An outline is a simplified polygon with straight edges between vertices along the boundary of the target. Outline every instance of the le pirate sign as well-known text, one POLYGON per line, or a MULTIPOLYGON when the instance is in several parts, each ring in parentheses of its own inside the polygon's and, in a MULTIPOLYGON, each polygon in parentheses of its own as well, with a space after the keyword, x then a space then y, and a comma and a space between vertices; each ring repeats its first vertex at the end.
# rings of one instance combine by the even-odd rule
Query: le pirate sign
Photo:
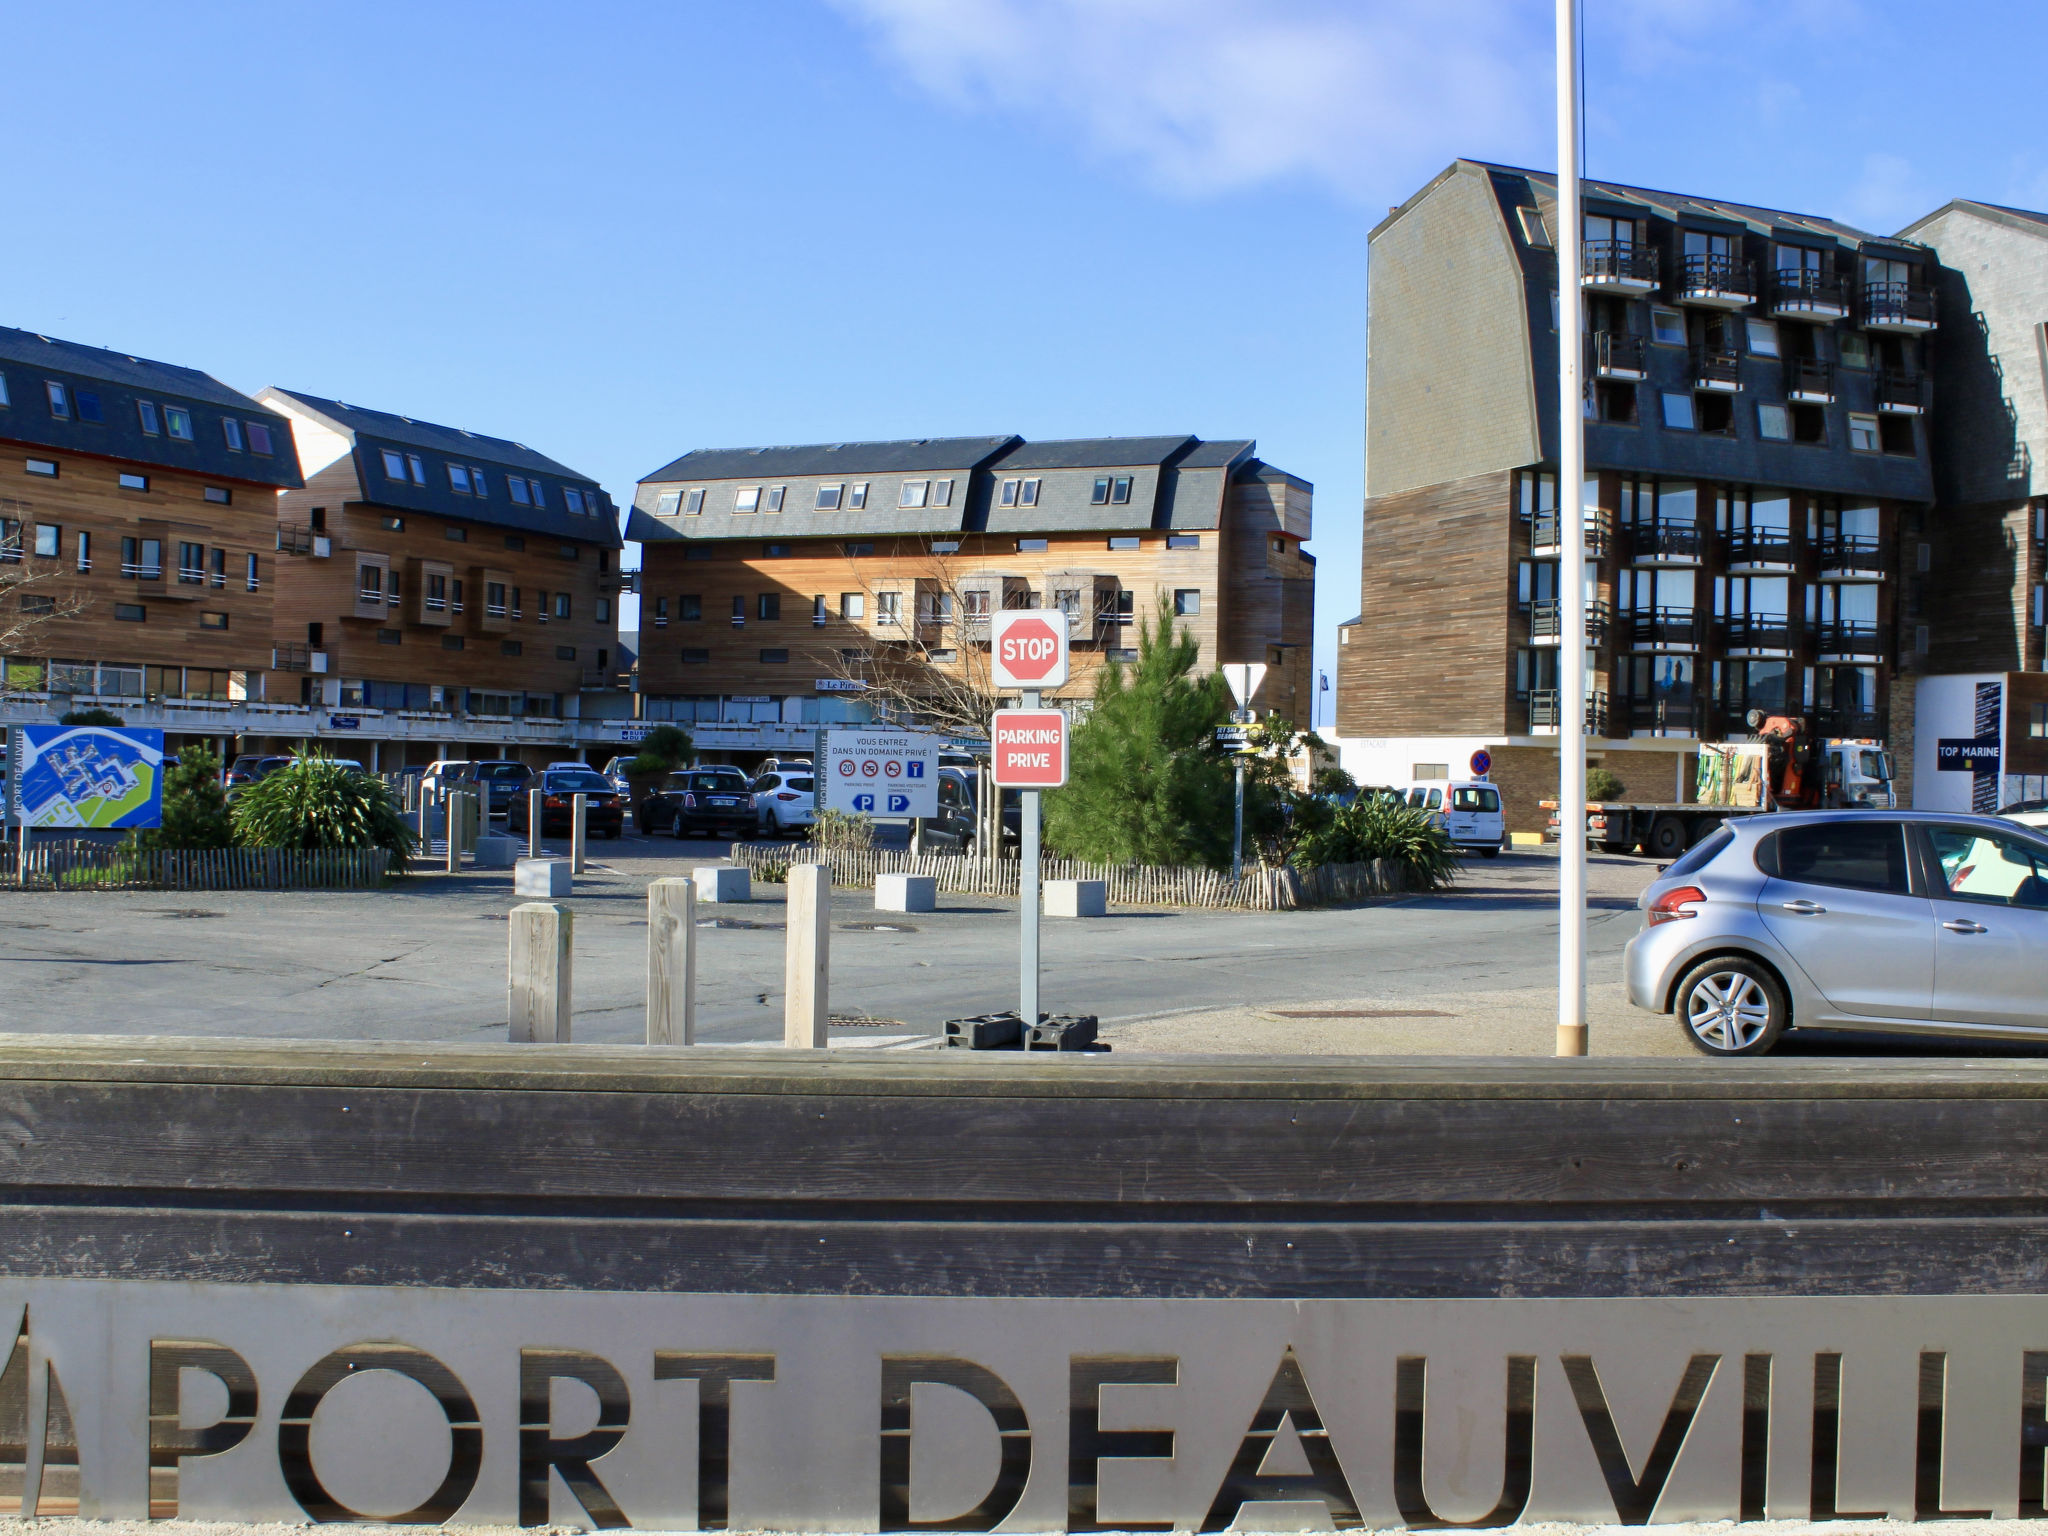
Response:
POLYGON ((14 1426, 0 1480, 25 1513, 288 1522, 357 1520, 790 1531, 1424 1528, 1475 1522, 2039 1517, 2043 1513, 2048 1297, 1512 1301, 1082 1300, 652 1294, 50 1280, 6 1285, 13 1348, 0 1379, 0 1420, 14 1426))

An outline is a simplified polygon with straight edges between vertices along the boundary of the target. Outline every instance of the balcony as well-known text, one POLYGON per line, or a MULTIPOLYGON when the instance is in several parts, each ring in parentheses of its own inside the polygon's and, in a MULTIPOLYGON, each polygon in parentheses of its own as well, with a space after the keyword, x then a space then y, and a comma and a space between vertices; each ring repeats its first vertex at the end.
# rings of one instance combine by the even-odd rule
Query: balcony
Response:
POLYGON ((316 531, 306 524, 279 523, 276 532, 276 548, 279 553, 325 558, 331 556, 331 539, 326 533, 316 531))
POLYGON ((1695 389, 1710 392, 1733 393, 1741 390, 1740 354, 1731 348, 1724 348, 1695 345, 1690 348, 1692 385, 1695 389))
POLYGON ((1692 607, 1661 607, 1650 610, 1638 610, 1629 617, 1630 648, 1639 652, 1693 651, 1698 649, 1700 641, 1698 612, 1692 607))
POLYGON ((1717 255, 1691 255, 1683 258, 1673 297, 1678 303, 1730 310, 1746 308, 1756 301, 1757 295, 1753 265, 1737 257, 1717 255))
POLYGON ((1732 528, 1728 536, 1728 564, 1731 575, 1764 571, 1787 571, 1794 568, 1796 561, 1794 540, 1790 529, 1764 525, 1732 528))
POLYGON ((1888 735, 1884 715, 1874 710, 1823 707, 1814 713, 1816 734, 1825 739, 1854 739, 1884 741, 1888 735))
MULTIPOLYGON (((1561 600, 1552 599, 1528 604, 1531 643, 1538 646, 1555 646, 1561 643, 1564 632, 1561 600)), ((1606 643, 1612 620, 1611 606, 1599 600, 1589 600, 1586 605, 1586 639, 1588 646, 1597 649, 1606 643)))
POLYGON ((1698 565, 1701 558, 1702 539, 1698 524, 1694 522, 1661 518, 1632 524, 1632 563, 1639 565, 1698 565))
MULTIPOLYGON (((1563 716, 1561 691, 1556 689, 1534 690, 1525 696, 1529 734, 1558 735, 1563 716)), ((1610 712, 1608 693, 1596 690, 1586 693, 1584 728, 1588 736, 1603 737, 1608 736, 1610 712)))
POLYGON ((1883 557, 1880 540, 1876 536, 1824 532, 1820 541, 1819 566, 1822 579, 1879 581, 1884 578, 1886 562, 1883 557))
POLYGON ((1687 695, 1672 694, 1631 699, 1627 705, 1631 735, 1693 738, 1701 735, 1704 727, 1704 700, 1687 695))
POLYGON ((1905 415, 1923 415, 1927 412, 1928 384, 1927 377, 1916 369, 1883 369, 1874 374, 1873 381, 1876 409, 1882 413, 1905 415))
POLYGON ((1932 291, 1903 282, 1872 282, 1864 284, 1861 323, 1866 330, 1903 334, 1922 334, 1936 329, 1936 297, 1932 291))
POLYGON ((1823 321, 1846 319, 1850 309, 1850 283, 1844 275, 1799 267, 1779 268, 1773 276, 1769 311, 1776 317, 1823 321))
POLYGON ((1648 294, 1658 287, 1658 251, 1653 247, 1635 241, 1589 240, 1582 245, 1582 287, 1631 294, 1648 294))
POLYGON ((1746 658, 1789 657, 1794 651, 1795 633, 1789 616, 1782 614, 1745 614, 1730 614, 1724 621, 1724 639, 1729 656, 1746 658))
MULTIPOLYGON (((1531 550, 1533 555, 1556 557, 1563 554, 1563 528, 1566 524, 1553 509, 1536 513, 1531 522, 1531 550)), ((1583 513, 1585 553, 1588 558, 1605 557, 1611 542, 1613 522, 1610 514, 1602 509, 1583 513)))
POLYGON ((1644 337, 1622 332, 1596 331, 1590 336, 1590 357, 1592 370, 1596 377, 1619 380, 1643 380, 1647 378, 1648 345, 1644 337))
POLYGON ((1827 404, 1835 400, 1834 368, 1831 361, 1818 358, 1791 357, 1785 360, 1784 366, 1786 397, 1791 402, 1827 404))
POLYGON ((322 674, 328 671, 328 656, 326 651, 295 643, 278 643, 273 646, 272 669, 281 672, 299 672, 322 674))
POLYGON ((1874 622, 1853 620, 1829 620, 1821 623, 1818 632, 1818 661, 1823 664, 1846 663, 1877 663, 1883 660, 1883 648, 1878 626, 1874 622))

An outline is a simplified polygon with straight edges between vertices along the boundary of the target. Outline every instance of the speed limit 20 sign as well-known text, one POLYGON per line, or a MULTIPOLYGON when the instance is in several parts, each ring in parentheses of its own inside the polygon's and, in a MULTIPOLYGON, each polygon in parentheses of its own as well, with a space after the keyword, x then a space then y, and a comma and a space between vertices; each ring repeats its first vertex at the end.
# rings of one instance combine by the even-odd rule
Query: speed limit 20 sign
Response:
POLYGON ((1069 674, 1067 615, 1057 610, 1003 610, 991 616, 992 681, 997 688, 1042 689, 1066 684, 1069 674))

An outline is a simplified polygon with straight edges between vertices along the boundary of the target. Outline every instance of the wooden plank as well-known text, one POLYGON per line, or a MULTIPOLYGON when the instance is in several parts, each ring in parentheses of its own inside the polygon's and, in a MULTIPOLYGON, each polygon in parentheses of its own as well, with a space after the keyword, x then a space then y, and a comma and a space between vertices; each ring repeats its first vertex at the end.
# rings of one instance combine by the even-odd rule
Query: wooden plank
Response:
MULTIPOLYGON (((571 1037, 572 1003, 573 911, 561 904, 530 902, 512 908, 508 941, 508 1000, 510 1041, 521 1043, 567 1043, 571 1037)), ((458 839, 450 838, 451 850, 459 846, 458 839)))
POLYGON ((651 881, 647 889, 648 935, 646 1002, 646 1043, 652 1046, 690 1046, 695 1044, 695 984, 697 932, 693 881, 685 878, 664 878, 651 881))
POLYGON ((791 865, 787 883, 784 1047, 822 1049, 828 1044, 829 942, 832 886, 827 868, 816 864, 791 865))

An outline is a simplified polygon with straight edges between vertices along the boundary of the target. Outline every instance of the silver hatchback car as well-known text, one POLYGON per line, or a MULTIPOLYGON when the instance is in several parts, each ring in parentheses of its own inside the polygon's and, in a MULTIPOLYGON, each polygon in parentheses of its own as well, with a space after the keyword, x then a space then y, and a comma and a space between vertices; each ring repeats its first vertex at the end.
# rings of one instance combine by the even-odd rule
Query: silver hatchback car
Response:
POLYGON ((1642 894, 1646 926, 1626 947, 1625 970, 1630 1001, 1640 1008, 1677 1015, 1692 1045, 1711 1056, 1761 1055, 1791 1026, 1967 1036, 2048 1037, 2048 833, 1995 818, 1922 812, 1849 811, 1762 815, 1728 822, 1668 868, 1642 894))

